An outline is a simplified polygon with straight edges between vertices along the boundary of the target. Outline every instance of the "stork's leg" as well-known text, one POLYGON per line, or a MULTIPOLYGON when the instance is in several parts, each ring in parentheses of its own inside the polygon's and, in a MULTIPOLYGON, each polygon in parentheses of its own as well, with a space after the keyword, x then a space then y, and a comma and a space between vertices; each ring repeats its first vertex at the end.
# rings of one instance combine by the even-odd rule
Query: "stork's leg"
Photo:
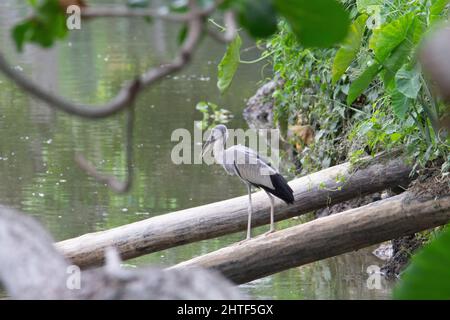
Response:
POLYGON ((270 200, 270 207, 271 205, 270 214, 270 228, 268 232, 265 234, 267 234, 271 233, 275 231, 274 216, 274 200, 272 194, 268 193, 270 192, 265 191, 268 196, 270 200))
POLYGON ((251 185, 247 183, 249 201, 248 204, 248 218, 247 233, 246 240, 249 240, 251 237, 251 222, 253 209, 252 205, 251 192, 251 185))

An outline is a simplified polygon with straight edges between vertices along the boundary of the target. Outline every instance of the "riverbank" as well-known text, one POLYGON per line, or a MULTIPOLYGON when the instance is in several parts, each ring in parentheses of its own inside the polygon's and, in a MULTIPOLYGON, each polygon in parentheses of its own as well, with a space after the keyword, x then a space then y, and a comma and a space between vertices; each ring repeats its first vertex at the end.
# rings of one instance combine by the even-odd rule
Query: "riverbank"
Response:
MULTIPOLYGON (((369 195, 360 197, 320 209, 314 212, 315 219, 331 215, 372 203, 384 199, 394 196, 408 190, 420 194, 427 193, 434 196, 438 196, 443 193, 450 192, 448 187, 450 184, 448 177, 436 184, 436 179, 439 179, 439 163, 430 164, 434 168, 428 168, 427 174, 421 175, 421 179, 412 181, 410 185, 406 185, 386 190, 369 195)), ((397 238, 379 245, 379 247, 372 251, 372 254, 384 262, 381 268, 382 274, 389 280, 395 280, 407 266, 411 256, 425 244, 429 241, 428 231, 397 238)), ((247 106, 244 110, 243 115, 251 128, 271 128, 275 127, 274 114, 274 108, 276 108, 276 100, 273 96, 276 90, 282 90, 284 81, 276 79, 263 84, 247 102, 247 106)), ((307 147, 314 142, 314 138, 306 138, 300 134, 295 130, 299 126, 288 125, 287 131, 281 139, 286 143, 287 153, 293 161, 293 170, 298 174, 302 175, 302 162, 301 155, 302 147, 307 147)), ((350 160, 348 154, 342 154, 338 158, 350 160)))

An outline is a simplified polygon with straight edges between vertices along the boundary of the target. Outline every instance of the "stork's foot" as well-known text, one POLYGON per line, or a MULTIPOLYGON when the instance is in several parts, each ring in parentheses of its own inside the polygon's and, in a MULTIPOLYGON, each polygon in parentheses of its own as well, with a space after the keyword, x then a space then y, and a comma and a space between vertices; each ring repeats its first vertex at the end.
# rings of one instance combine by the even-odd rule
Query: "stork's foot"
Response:
POLYGON ((271 228, 271 229, 263 234, 263 236, 266 236, 271 234, 275 232, 276 231, 275 228, 271 228))
POLYGON ((237 245, 241 245, 249 241, 251 238, 247 238, 243 240, 242 240, 237 243, 237 245))

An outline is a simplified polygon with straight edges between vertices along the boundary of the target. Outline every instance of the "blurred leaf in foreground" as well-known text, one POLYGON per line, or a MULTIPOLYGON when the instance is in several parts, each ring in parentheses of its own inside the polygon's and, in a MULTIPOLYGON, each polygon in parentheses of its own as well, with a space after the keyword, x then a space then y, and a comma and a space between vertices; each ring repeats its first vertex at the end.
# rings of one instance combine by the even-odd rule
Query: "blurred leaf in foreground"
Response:
POLYGON ((399 299, 450 299, 450 228, 448 228, 439 235, 418 253, 412 257, 411 263, 401 276, 401 281, 394 291, 394 298, 399 299))

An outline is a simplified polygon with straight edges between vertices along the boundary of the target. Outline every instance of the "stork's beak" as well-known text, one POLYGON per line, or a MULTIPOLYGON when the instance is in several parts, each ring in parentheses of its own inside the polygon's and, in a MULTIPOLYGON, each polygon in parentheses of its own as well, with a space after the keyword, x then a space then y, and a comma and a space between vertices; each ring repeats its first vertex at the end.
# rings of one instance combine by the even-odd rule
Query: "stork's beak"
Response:
POLYGON ((203 145, 202 148, 202 156, 203 158, 205 154, 210 150, 211 146, 215 140, 214 139, 213 135, 211 135, 206 141, 203 145))

